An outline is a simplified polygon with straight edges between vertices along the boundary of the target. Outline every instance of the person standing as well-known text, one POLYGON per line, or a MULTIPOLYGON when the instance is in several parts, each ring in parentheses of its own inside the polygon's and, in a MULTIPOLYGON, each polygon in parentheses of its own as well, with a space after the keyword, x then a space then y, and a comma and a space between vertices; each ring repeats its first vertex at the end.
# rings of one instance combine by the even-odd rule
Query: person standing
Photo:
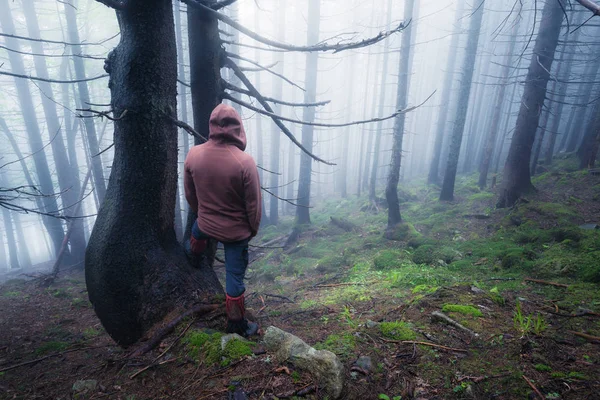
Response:
POLYGON ((186 198, 190 206, 197 214, 187 251, 197 255, 205 251, 208 238, 213 238, 223 243, 225 252, 226 276, 226 293, 227 333, 237 333, 246 337, 258 334, 258 324, 248 321, 245 317, 244 295, 245 291, 244 278, 248 263, 248 242, 257 234, 261 218, 262 204, 260 182, 256 164, 252 156, 244 152, 246 145, 246 136, 240 116, 234 108, 221 103, 212 111, 209 123, 209 137, 206 143, 192 147, 186 157, 184 165, 184 185, 186 198))

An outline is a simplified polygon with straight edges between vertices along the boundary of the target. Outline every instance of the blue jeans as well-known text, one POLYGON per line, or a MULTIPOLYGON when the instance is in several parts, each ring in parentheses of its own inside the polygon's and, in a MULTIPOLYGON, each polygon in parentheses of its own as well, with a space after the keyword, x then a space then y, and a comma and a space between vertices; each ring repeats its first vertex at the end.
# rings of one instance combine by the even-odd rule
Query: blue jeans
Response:
MULTIPOLYGON (((223 242, 225 255, 226 277, 226 293, 232 297, 237 297, 243 294, 245 291, 244 279, 249 260, 248 251, 248 247, 249 239, 245 239, 237 242, 223 242)), ((200 230, 196 221, 192 227, 192 234, 197 240, 210 238, 200 230)))

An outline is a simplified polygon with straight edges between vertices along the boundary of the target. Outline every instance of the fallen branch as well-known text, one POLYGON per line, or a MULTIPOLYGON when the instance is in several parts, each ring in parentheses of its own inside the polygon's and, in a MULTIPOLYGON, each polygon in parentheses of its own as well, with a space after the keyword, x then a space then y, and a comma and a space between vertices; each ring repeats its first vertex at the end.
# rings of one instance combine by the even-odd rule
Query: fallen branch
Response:
POLYGON ((541 280, 530 278, 524 278, 525 283, 526 282, 530 282, 542 284, 549 285, 553 286, 558 287, 568 288, 569 286, 570 285, 553 282, 541 280))
POLYGON ((600 343, 600 337, 587 334, 581 332, 573 331, 569 331, 571 330, 567 331, 571 333, 574 335, 585 339, 589 341, 594 342, 600 343))
POLYGON ((523 378, 534 391, 540 398, 541 399, 545 399, 545 397, 543 395, 531 381, 532 380, 528 379, 525 375, 522 375, 523 378))
POLYGON ((211 312, 222 306, 221 304, 213 304, 211 305, 199 305, 185 312, 168 323, 155 334, 151 339, 130 353, 128 357, 131 358, 138 357, 148 352, 158 345, 167 335, 171 333, 180 322, 189 316, 192 315, 200 316, 211 312))
POLYGON ((11 366, 0 369, 0 373, 15 369, 20 367, 37 363, 53 357, 60 356, 73 352, 105 347, 107 346, 93 346, 91 347, 87 347, 72 349, 52 354, 39 358, 25 362, 24 362, 11 366))
POLYGON ((447 324, 453 326, 466 332, 470 334, 475 337, 479 337, 479 334, 478 334, 466 327, 442 313, 438 311, 434 311, 431 315, 434 320, 438 320, 447 324))
POLYGON ((178 359, 177 357, 173 358, 172 358, 159 363, 153 363, 136 372, 129 377, 131 379, 133 379, 140 374, 145 371, 153 367, 169 363, 178 359))
POLYGON ((459 352, 468 353, 468 350, 449 347, 428 342, 416 341, 411 341, 393 340, 389 339, 381 338, 384 342, 394 343, 411 344, 416 344, 421 345, 438 348, 445 350, 459 352))

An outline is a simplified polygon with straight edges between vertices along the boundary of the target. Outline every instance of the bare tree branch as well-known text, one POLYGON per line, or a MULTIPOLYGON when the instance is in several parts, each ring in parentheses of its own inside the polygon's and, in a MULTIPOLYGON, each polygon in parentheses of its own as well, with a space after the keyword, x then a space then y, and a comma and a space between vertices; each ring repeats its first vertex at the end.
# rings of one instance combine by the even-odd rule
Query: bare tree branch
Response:
POLYGON ((126 1, 122 0, 123 1, 113 0, 96 0, 96 1, 116 10, 123 11, 127 9, 127 5, 126 1))
POLYGON ((402 31, 405 27, 405 23, 400 23, 396 28, 389 31, 383 31, 374 37, 365 39, 357 42, 341 42, 334 44, 330 44, 325 42, 310 46, 299 46, 278 42, 267 38, 257 34, 251 30, 243 26, 227 16, 218 12, 206 6, 197 0, 181 0, 189 6, 200 9, 211 15, 254 40, 273 47, 289 51, 309 52, 322 51, 332 51, 335 53, 346 50, 365 47, 379 42, 395 33, 402 31))
POLYGON ((217 11, 232 4, 236 2, 238 0, 221 0, 211 5, 210 8, 216 11, 217 11))
POLYGON ((594 15, 600 15, 600 5, 597 4, 590 0, 575 0, 580 4, 594 13, 594 15))
POLYGON ((38 38, 33 38, 29 37, 10 34, 0 32, 0 36, 31 41, 41 42, 53 44, 58 44, 72 46, 100 45, 101 45, 111 40, 120 34, 120 32, 110 37, 99 42, 94 42, 86 43, 88 42, 74 43, 61 41, 57 41, 38 38))
POLYGON ((234 72, 234 73, 253 94, 253 95, 266 111, 272 114, 271 117, 274 122, 291 141, 305 153, 315 160, 330 165, 335 165, 335 163, 328 162, 315 155, 303 146, 292 133, 273 112, 273 111, 269 104, 252 84, 246 76, 231 59, 227 59, 226 63, 234 72))
MULTIPOLYGON (((266 101, 283 105, 295 107, 314 107, 323 106, 328 104, 332 101, 329 100, 312 103, 300 103, 290 102, 286 101, 265 96, 263 97, 266 101)), ((254 96, 250 91, 236 86, 222 79, 222 84, 225 89, 229 90, 249 96, 254 98, 254 96)))
POLYGON ((254 61, 234 53, 229 52, 225 52, 228 57, 238 59, 249 63, 256 66, 265 71, 269 72, 269 73, 282 79, 293 86, 298 88, 303 91, 305 91, 305 89, 295 83, 281 74, 277 73, 278 72, 273 71, 267 67, 263 66, 258 63, 254 61))
POLYGON ((70 84, 74 83, 85 82, 101 79, 109 76, 108 74, 100 75, 95 77, 77 80, 58 80, 42 78, 38 77, 19 74, 11 73, 13 72, 0 71, 0 75, 5 75, 14 77, 19 78, 28 79, 36 81, 42 81, 51 83, 66 84, 70 84))
POLYGON ((0 49, 3 49, 7 51, 14 52, 20 54, 34 56, 39 56, 51 58, 77 57, 92 59, 97 60, 104 60, 105 57, 96 56, 81 54, 51 54, 33 53, 21 51, 9 48, 0 44, 0 49))
POLYGON ((386 117, 379 117, 366 120, 353 121, 349 122, 336 124, 324 123, 313 123, 286 117, 275 114, 271 111, 262 110, 256 107, 251 104, 238 99, 226 93, 225 93, 223 98, 227 99, 251 110, 260 113, 264 115, 284 121, 300 124, 321 127, 345 127, 355 125, 360 125, 389 120, 394 118, 399 115, 408 113, 418 108, 427 102, 432 97, 435 92, 435 90, 425 101, 418 105, 408 108, 404 110, 400 110, 386 117))

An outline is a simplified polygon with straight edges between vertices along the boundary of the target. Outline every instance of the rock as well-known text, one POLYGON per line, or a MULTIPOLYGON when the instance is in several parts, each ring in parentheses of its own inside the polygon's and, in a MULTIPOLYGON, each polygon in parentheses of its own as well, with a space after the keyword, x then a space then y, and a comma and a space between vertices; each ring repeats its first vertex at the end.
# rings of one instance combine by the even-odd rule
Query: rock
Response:
POLYGON ((372 369, 372 362, 371 357, 367 356, 361 356, 356 360, 355 365, 366 371, 370 372, 372 369))
POLYGON ((579 228, 586 230, 591 230, 600 229, 600 225, 593 223, 587 223, 589 224, 584 224, 579 226, 579 228))
POLYGON ((478 293, 478 294, 482 293, 486 292, 485 291, 475 286, 471 286, 471 291, 474 293, 478 293))
POLYGON ((237 334, 228 334, 221 337, 221 349, 224 350, 228 342, 235 339, 238 340, 243 341, 247 341, 246 339, 241 336, 237 334))
POLYGON ((91 392, 96 390, 98 386, 98 381, 96 380, 79 380, 74 382, 72 389, 75 393, 86 393, 91 392))
POLYGON ((375 327, 379 326, 380 323, 371 320, 367 320, 366 324, 364 325, 368 328, 371 329, 375 327))
POLYGON ((342 392, 344 380, 344 371, 343 366, 335 354, 326 350, 317 350, 311 347, 299 338, 278 328, 271 326, 266 331, 263 340, 267 350, 274 353, 279 362, 290 362, 298 368, 310 372, 317 379, 329 396, 335 399, 340 398, 342 392))

